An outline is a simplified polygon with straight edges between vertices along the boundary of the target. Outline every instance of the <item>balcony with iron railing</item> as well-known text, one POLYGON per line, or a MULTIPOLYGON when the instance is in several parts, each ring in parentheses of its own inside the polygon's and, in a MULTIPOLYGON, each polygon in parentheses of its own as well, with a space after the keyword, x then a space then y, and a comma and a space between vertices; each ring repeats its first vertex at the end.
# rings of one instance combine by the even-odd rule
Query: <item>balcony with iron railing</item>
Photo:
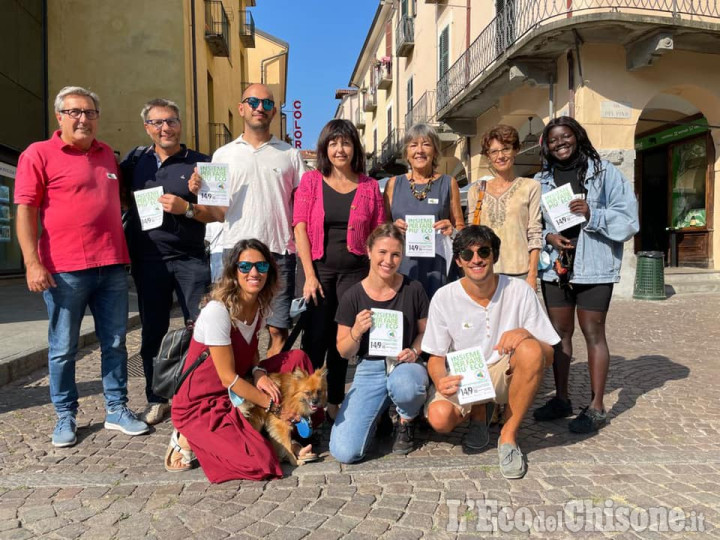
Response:
POLYGON ((255 22, 251 11, 247 10, 240 10, 239 15, 239 34, 241 42, 246 48, 255 48, 255 22))
POLYGON ((436 93, 433 89, 423 93, 423 94, 413 105, 410 111, 407 112, 405 119, 405 127, 407 129, 413 125, 421 123, 436 123, 436 93))
POLYGON ((710 31, 702 28, 711 22, 714 27, 720 20, 720 3, 715 0, 518 0, 512 3, 506 3, 506 9, 500 12, 480 33, 470 46, 440 78, 437 85, 437 111, 441 119, 450 112, 446 108, 453 100, 462 101, 461 93, 469 98, 468 87, 483 79, 510 54, 539 57, 529 49, 529 42, 552 29, 554 37, 552 42, 543 43, 543 55, 560 54, 560 44, 566 42, 557 35, 565 28, 570 28, 572 41, 576 27, 581 32, 594 22, 596 35, 603 34, 603 41, 612 41, 626 46, 658 31, 663 27, 670 28, 691 24, 693 32, 708 32, 717 35, 717 30, 710 31), (556 43, 559 50, 553 49, 556 43))
POLYGON ((405 16, 401 16, 396 27, 396 53, 398 57, 405 57, 409 56, 414 47, 414 17, 405 16))
POLYGON ((375 87, 369 87, 363 95, 362 101, 363 103, 363 111, 368 112, 374 112, 377 107, 377 91, 375 87))
POLYGON ((354 121, 356 127, 359 128, 364 128, 366 124, 365 117, 365 113, 361 108, 357 108, 355 112, 355 116, 354 121))
POLYGON ((230 53, 230 44, 229 19, 221 0, 205 0, 205 39, 213 55, 220 57, 229 57, 230 53))
POLYGON ((231 142, 232 140, 232 134, 228 128, 224 123, 209 123, 209 133, 210 155, 222 146, 231 142))
POLYGON ((383 142, 381 147, 381 151, 379 161, 380 165, 384 167, 394 164, 397 159, 402 157, 402 145, 404 133, 404 130, 400 129, 393 129, 383 142))
POLYGON ((379 89, 389 89, 392 85, 393 76, 392 75, 392 61, 388 58, 382 61, 375 66, 376 73, 375 76, 379 89))

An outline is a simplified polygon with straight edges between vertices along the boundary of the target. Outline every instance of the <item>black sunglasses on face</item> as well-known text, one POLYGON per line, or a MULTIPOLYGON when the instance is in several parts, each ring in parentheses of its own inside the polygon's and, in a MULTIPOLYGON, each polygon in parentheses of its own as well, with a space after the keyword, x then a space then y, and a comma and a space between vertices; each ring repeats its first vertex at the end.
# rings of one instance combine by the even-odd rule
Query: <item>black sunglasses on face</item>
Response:
POLYGON ((248 97, 241 102, 246 103, 254 110, 262 103, 262 108, 266 111, 270 111, 274 108, 275 102, 271 99, 268 98, 262 99, 255 97, 248 97))
POLYGON ((468 248, 463 250, 459 253, 459 257, 465 262, 469 262, 473 260, 475 253, 477 253, 481 258, 485 259, 489 258, 492 253, 492 248, 484 246, 474 250, 468 248))
POLYGON ((252 270, 253 266, 257 269, 259 273, 267 273, 270 267, 270 263, 266 261, 251 262, 247 261, 242 261, 235 264, 241 273, 246 274, 252 270))

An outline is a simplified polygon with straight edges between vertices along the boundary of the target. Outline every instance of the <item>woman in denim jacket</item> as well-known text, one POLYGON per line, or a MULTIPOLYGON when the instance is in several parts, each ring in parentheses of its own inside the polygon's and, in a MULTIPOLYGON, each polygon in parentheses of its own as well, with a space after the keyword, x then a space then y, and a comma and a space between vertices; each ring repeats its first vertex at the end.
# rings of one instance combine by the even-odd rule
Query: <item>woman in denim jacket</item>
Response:
POLYGON ((549 122, 542 135, 543 170, 537 175, 543 194, 569 183, 577 197, 570 204, 571 213, 584 216, 585 222, 557 232, 543 205, 545 250, 550 254, 550 266, 541 272, 543 298, 552 323, 562 340, 555 350, 553 368, 557 395, 533 413, 536 420, 550 420, 570 416, 572 409, 568 393, 569 368, 572 355, 572 339, 576 307, 579 324, 586 341, 592 394, 591 401, 569 425, 570 432, 592 433, 607 422, 603 399, 610 358, 605 332, 605 323, 614 284, 619 281, 624 242, 638 232, 639 226, 636 198, 632 186, 612 164, 602 159, 589 140, 585 129, 571 117, 560 117, 549 122))

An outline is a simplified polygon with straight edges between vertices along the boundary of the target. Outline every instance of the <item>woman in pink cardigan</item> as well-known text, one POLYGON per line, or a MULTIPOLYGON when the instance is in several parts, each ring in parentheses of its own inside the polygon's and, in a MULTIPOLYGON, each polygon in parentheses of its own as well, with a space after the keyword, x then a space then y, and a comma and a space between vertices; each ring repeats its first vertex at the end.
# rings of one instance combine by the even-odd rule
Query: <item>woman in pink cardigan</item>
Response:
POLYGON ((295 194, 293 222, 297 252, 304 277, 303 295, 308 306, 301 347, 308 355, 316 368, 323 364, 327 354, 328 380, 328 419, 333 420, 344 397, 347 360, 342 358, 336 348, 337 325, 334 321, 339 301, 346 290, 366 277, 369 265, 364 244, 372 230, 385 221, 383 202, 377 182, 364 174, 365 158, 357 130, 353 124, 346 120, 334 119, 322 129, 317 146, 317 170, 305 173, 295 194))

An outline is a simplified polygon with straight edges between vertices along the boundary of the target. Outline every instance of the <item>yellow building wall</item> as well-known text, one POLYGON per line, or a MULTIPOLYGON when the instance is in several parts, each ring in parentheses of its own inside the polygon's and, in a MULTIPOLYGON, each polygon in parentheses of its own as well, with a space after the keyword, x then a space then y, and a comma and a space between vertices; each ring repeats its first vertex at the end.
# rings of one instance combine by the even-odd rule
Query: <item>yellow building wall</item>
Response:
MULTIPOLYGON (((185 56, 185 86, 188 99, 186 116, 191 119, 193 111, 193 99, 192 39, 196 44, 196 65, 198 116, 198 140, 194 145, 201 151, 207 153, 211 152, 211 144, 218 145, 211 131, 210 123, 225 125, 230 131, 233 139, 242 134, 243 124, 237 109, 242 95, 243 88, 242 83, 247 81, 249 50, 240 42, 240 25, 244 22, 238 5, 245 6, 245 1, 238 3, 227 1, 223 2, 229 21, 229 29, 230 57, 214 56, 205 39, 206 18, 205 3, 200 0, 195 0, 195 10, 196 26, 193 33, 191 22, 191 1, 184 0, 185 56), (209 91, 212 80, 212 93, 209 91)), ((190 132, 186 132, 186 137, 191 138, 190 132)), ((186 130, 192 127, 187 123, 186 130)))
MULTIPOLYGON (((148 141, 140 116, 141 107, 149 98, 164 97, 176 101, 183 111, 186 107, 183 20, 183 13, 176 0, 155 0, 151 2, 100 2, 96 0, 65 0, 48 2, 48 68, 50 108, 58 91, 66 85, 77 85, 91 89, 99 95, 101 103, 101 117, 99 122, 98 137, 123 154, 138 144, 144 144, 148 141)), ((53 131, 58 125, 52 113, 49 128, 53 131)), ((185 125, 185 136, 189 135, 185 125)))

